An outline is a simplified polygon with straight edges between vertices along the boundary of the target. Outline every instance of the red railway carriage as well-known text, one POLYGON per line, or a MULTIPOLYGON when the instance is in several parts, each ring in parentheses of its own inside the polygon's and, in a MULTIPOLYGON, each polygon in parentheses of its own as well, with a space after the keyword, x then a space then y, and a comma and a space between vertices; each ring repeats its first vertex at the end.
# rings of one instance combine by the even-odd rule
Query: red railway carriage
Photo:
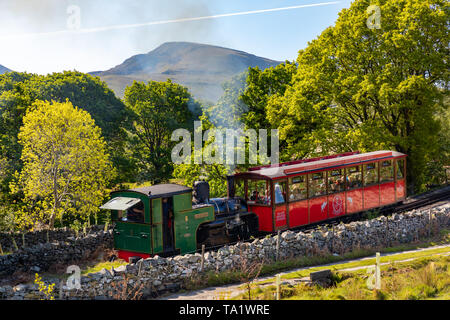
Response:
POLYGON ((404 200, 406 196, 406 155, 395 151, 378 151, 367 153, 352 152, 331 156, 302 160, 252 168, 248 172, 238 173, 229 178, 229 196, 239 196, 246 199, 249 211, 254 212, 258 217, 260 231, 269 232, 302 226, 391 204, 404 200))

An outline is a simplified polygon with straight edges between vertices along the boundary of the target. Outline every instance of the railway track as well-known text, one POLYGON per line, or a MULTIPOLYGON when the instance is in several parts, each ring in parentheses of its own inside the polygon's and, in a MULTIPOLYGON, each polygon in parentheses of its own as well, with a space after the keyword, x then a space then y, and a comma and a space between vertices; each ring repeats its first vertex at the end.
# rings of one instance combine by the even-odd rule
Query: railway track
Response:
MULTIPOLYGON (((400 213, 425 207, 446 200, 450 200, 450 186, 447 186, 441 189, 424 193, 420 195, 407 198, 406 200, 400 203, 377 209, 380 215, 389 216, 396 213, 400 213)), ((291 230, 295 232, 301 231, 307 233, 309 233, 315 230, 319 227, 323 227, 330 228, 342 222, 347 223, 354 221, 362 221, 367 220, 367 214, 374 210, 373 209, 342 217, 339 217, 325 223, 317 223, 306 226, 283 230, 281 231, 291 230)), ((233 245, 243 241, 234 241, 226 244, 206 247, 205 250, 210 251, 216 250, 227 245, 233 245)), ((264 234, 242 242, 251 242, 257 239, 261 239, 267 236, 269 234, 264 234)), ((271 235, 275 235, 277 233, 271 233, 271 235)), ((197 250, 196 252, 201 252, 201 250, 197 250)))

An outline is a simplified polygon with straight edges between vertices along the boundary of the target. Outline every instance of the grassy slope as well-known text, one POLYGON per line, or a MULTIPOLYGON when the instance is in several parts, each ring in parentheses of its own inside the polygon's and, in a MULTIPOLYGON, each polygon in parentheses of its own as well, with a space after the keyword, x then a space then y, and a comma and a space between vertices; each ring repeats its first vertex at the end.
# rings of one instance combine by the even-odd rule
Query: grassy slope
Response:
MULTIPOLYGON (((441 299, 446 300, 450 298, 450 270, 449 266, 450 260, 450 256, 440 256, 436 257, 431 257, 419 258, 413 261, 405 262, 383 266, 381 268, 381 290, 370 290, 367 285, 368 275, 366 269, 350 272, 334 272, 334 286, 327 288, 323 288, 317 285, 313 286, 309 286, 305 284, 301 284, 294 286, 281 286, 280 291, 281 295, 281 299, 300 300, 318 299, 335 300, 378 300, 382 299, 403 300, 441 299)), ((273 299, 277 288, 273 285, 262 289, 260 286, 252 290, 252 296, 256 299, 273 299)), ((244 297, 242 294, 238 299, 244 297)))
MULTIPOLYGON (((400 245, 392 247, 376 249, 363 249, 357 250, 338 256, 327 254, 320 256, 302 257, 264 264, 258 277, 272 275, 284 271, 313 266, 313 268, 283 276, 284 279, 295 278, 299 278, 307 276, 310 272, 317 271, 324 269, 334 269, 349 268, 361 266, 373 265, 375 259, 367 259, 362 261, 337 264, 334 268, 322 265, 344 261, 373 256, 376 252, 389 253, 412 250, 450 243, 450 230, 443 229, 440 234, 432 239, 425 239, 418 243, 400 245)), ((231 271, 219 272, 209 271, 200 275, 194 275, 187 284, 187 290, 193 290, 208 287, 214 287, 242 282, 242 278, 246 278, 240 270, 229 270, 231 271)), ((446 252, 448 249, 434 249, 423 252, 419 252, 399 254, 397 258, 393 256, 385 257, 381 257, 381 263, 389 261, 400 260, 417 257, 421 257, 436 253, 446 252)), ((273 282, 275 278, 264 281, 257 284, 261 284, 273 282)))

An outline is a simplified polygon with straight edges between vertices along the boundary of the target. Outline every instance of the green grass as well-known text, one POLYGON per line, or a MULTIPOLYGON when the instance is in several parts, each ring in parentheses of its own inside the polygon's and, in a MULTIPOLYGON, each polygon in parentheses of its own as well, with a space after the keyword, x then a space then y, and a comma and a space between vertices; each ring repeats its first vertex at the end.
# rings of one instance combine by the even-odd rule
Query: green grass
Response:
MULTIPOLYGON (((376 252, 385 253, 389 253, 412 250, 450 243, 450 233, 448 229, 443 229, 437 237, 422 240, 420 243, 404 244, 386 248, 364 249, 359 249, 337 256, 330 254, 325 254, 316 256, 287 259, 276 262, 272 261, 263 265, 259 276, 275 274, 280 272, 297 268, 322 265, 342 261, 368 257, 375 255, 376 252)), ((196 274, 187 280, 186 286, 187 290, 196 290, 201 288, 226 285, 241 282, 245 276, 241 270, 228 270, 223 272, 208 271, 201 274, 196 274)), ((407 253, 399 255, 396 260, 401 260, 429 255, 435 253, 447 252, 445 247, 444 249, 433 249, 425 252, 407 253)), ((288 275, 283 276, 283 279, 300 277, 309 275, 310 272, 325 269, 337 269, 327 266, 320 266, 309 269, 304 274, 288 275)), ((349 268, 366 265, 374 265, 374 258, 362 261, 342 264, 345 268, 349 268)), ((381 262, 395 261, 393 257, 382 257, 381 262)), ((262 282, 258 282, 259 284, 273 282, 273 279, 262 282)))
MULTIPOLYGON (((399 263, 381 266, 381 290, 371 290, 367 285, 368 274, 366 269, 349 272, 334 272, 333 280, 334 284, 329 288, 323 288, 318 285, 311 286, 304 284, 294 285, 296 286, 283 285, 280 287, 281 299, 298 300, 383 300, 387 299, 392 300, 418 300, 433 299, 446 300, 450 298, 450 257, 446 256, 438 257, 423 257, 413 261, 399 263)), ((276 291, 276 287, 273 285, 262 288, 258 287, 252 290, 251 295, 254 299, 274 299, 276 291)), ((243 299, 247 297, 247 292, 235 298, 238 299, 243 299)))
POLYGON ((81 271, 82 275, 86 275, 91 273, 95 273, 100 271, 105 268, 106 269, 111 270, 112 267, 116 268, 120 266, 128 264, 127 263, 127 262, 123 260, 116 260, 112 262, 101 262, 94 265, 90 266, 83 270, 81 271))
MULTIPOLYGON (((328 269, 333 271, 338 270, 375 265, 375 258, 370 259, 366 259, 359 261, 337 264, 330 266, 320 266, 290 273, 281 276, 281 279, 292 279, 306 277, 312 272, 328 269)), ((388 256, 384 256, 380 257, 380 263, 394 262, 409 259, 414 259, 418 258, 425 257, 437 254, 450 253, 450 246, 445 248, 440 248, 427 250, 420 252, 415 252, 405 253, 388 256)), ((276 278, 273 278, 255 283, 255 285, 265 284, 274 282, 276 278)))

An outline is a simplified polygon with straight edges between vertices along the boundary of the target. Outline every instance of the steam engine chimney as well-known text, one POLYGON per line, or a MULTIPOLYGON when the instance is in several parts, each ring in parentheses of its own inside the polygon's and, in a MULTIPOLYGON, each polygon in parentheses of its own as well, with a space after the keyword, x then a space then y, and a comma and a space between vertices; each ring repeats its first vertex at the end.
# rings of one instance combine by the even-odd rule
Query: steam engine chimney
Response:
POLYGON ((230 175, 228 176, 227 177, 227 197, 229 198, 233 198, 235 195, 235 183, 234 176, 230 175))

